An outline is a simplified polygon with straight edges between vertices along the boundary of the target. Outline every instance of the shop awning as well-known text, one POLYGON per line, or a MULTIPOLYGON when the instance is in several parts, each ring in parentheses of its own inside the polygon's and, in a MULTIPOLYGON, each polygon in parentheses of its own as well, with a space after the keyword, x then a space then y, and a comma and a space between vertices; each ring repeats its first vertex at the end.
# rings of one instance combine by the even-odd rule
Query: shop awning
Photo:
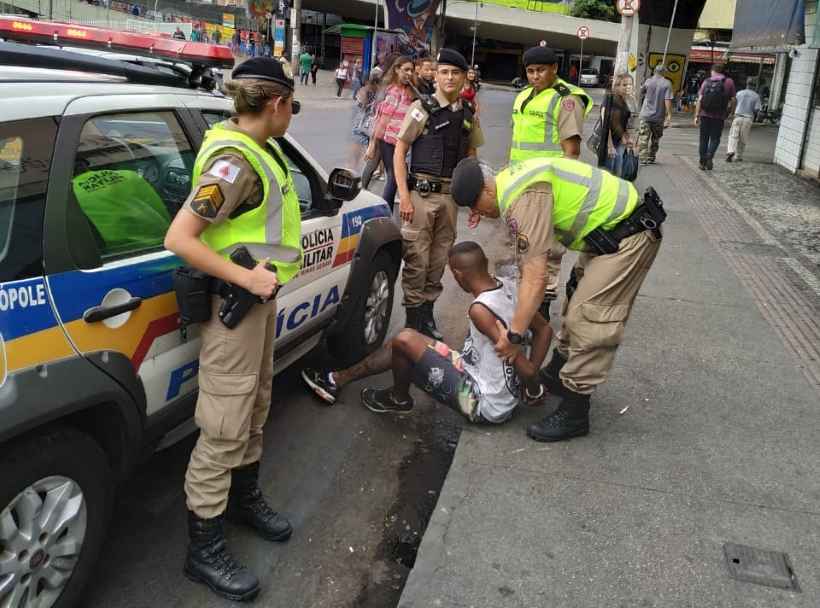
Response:
POLYGON ((805 40, 805 0, 737 0, 731 49, 753 49, 784 50, 788 47, 802 44, 805 40))

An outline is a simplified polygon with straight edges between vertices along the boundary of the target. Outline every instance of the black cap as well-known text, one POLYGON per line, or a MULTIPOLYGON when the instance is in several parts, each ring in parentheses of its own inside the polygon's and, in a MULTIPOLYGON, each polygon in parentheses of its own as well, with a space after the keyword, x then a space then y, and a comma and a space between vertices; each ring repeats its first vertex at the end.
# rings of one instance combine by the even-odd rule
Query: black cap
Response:
POLYGON ((458 205, 464 207, 473 207, 477 201, 484 186, 484 176, 479 161, 473 157, 469 157, 460 161, 453 171, 450 188, 451 196, 458 205))
POLYGON ((556 64, 558 61, 556 56, 553 50, 546 47, 539 46, 528 49, 523 56, 524 67, 535 64, 549 65, 556 64))
POLYGON ((457 51, 452 49, 444 48, 439 51, 436 61, 440 65, 445 64, 454 66, 466 72, 469 67, 467 62, 463 55, 457 51))
POLYGON ((232 78, 237 80, 246 79, 264 80, 277 83, 286 86, 292 91, 294 90, 294 81, 292 72, 289 64, 282 63, 276 59, 267 57, 256 57, 247 60, 233 70, 232 78))

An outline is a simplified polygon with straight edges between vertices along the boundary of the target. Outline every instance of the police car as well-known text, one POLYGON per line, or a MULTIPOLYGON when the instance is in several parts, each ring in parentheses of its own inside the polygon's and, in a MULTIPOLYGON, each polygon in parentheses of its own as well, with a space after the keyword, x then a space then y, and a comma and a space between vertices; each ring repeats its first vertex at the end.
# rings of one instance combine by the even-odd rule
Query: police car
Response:
MULTIPOLYGON (((114 485, 143 458, 194 430, 191 421, 196 395, 199 341, 196 325, 181 333, 171 275, 182 261, 161 247, 165 231, 190 190, 193 162, 207 127, 231 115, 231 102, 215 90, 214 68, 231 67, 233 60, 227 47, 12 17, 0 17, 0 112, 0 607, 74 607, 92 571, 109 520, 114 485), (118 188, 101 213, 98 200, 93 213, 83 205, 84 193, 108 188, 125 174, 132 186, 118 188), (148 190, 158 202, 150 222, 129 212, 148 190), (61 47, 93 49, 92 55, 68 51, 61 47)), ((344 184, 328 184, 328 175, 293 138, 286 137, 279 141, 289 161, 301 205, 304 261, 300 274, 280 292, 276 328, 276 370, 281 370, 323 341, 342 364, 361 358, 381 345, 388 327, 401 251, 400 234, 384 201, 366 192, 345 194, 344 184)))

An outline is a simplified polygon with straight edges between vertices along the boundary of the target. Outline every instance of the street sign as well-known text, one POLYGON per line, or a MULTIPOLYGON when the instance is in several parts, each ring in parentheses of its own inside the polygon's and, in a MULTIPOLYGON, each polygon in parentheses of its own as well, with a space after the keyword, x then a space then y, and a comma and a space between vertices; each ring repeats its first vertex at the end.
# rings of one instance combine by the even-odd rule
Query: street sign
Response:
POLYGON ((577 32, 577 37, 582 40, 589 38, 591 32, 588 26, 583 25, 578 27, 577 32))
POLYGON ((640 4, 640 0, 617 0, 616 6, 619 13, 624 16, 630 17, 639 11, 640 4))

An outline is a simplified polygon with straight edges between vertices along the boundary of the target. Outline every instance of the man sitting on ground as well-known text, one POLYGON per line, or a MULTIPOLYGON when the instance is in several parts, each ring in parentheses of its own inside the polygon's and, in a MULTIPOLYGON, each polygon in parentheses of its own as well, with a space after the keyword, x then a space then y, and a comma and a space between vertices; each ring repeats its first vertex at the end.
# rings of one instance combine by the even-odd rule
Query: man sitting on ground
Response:
POLYGON ((392 370, 393 386, 385 389, 364 388, 361 393, 362 404, 375 413, 408 413, 415 405, 409 391, 411 382, 441 403, 461 413, 472 422, 502 423, 509 419, 520 401, 536 402, 545 394, 537 376, 552 339, 552 329, 543 317, 536 313, 530 326, 531 344, 529 356, 520 351, 511 362, 500 359, 494 349, 499 336, 506 332, 516 307, 516 287, 509 281, 498 279, 488 273, 488 261, 481 247, 476 242, 461 242, 450 249, 448 264, 458 285, 475 298, 469 309, 469 334, 460 353, 412 329, 406 329, 361 362, 345 370, 322 372, 309 368, 302 371, 303 380, 326 403, 333 404, 344 386, 354 381, 392 370))

